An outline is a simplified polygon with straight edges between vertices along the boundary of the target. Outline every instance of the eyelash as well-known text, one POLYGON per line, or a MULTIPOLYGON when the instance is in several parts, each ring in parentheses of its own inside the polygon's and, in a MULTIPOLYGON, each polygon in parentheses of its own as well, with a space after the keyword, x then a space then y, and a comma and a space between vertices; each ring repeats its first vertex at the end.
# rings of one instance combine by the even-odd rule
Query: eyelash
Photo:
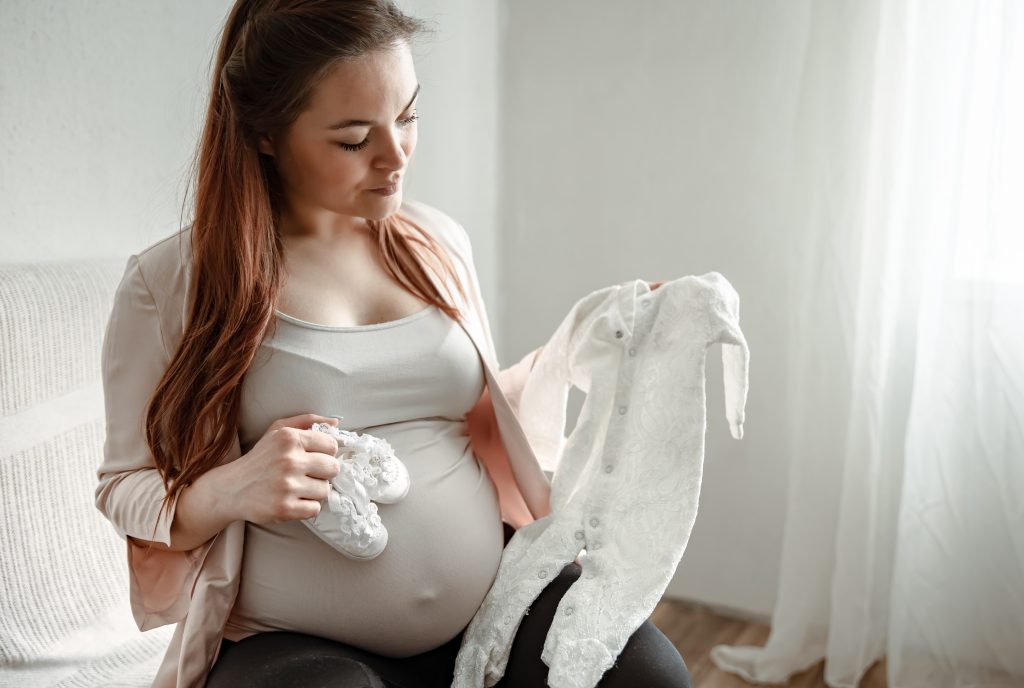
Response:
MULTIPOLYGON (((369 139, 366 139, 358 144, 350 144, 339 142, 338 145, 345 150, 353 151, 357 151, 361 150, 367 146, 369 142, 369 139)), ((408 118, 399 121, 399 123, 405 126, 413 122, 418 119, 418 114, 415 113, 408 118)))

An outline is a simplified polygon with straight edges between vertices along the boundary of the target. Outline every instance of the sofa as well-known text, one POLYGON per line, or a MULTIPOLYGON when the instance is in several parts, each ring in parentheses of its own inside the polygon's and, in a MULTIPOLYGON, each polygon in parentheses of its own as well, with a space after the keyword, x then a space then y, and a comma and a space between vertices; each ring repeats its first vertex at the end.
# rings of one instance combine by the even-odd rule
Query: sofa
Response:
POLYGON ((127 262, 127 257, 0 266, 0 434, 0 571, 0 687, 150 686, 175 628, 171 625, 140 633, 130 610, 126 544, 95 507, 96 469, 101 465, 105 430, 101 369, 101 345, 114 294, 127 262))

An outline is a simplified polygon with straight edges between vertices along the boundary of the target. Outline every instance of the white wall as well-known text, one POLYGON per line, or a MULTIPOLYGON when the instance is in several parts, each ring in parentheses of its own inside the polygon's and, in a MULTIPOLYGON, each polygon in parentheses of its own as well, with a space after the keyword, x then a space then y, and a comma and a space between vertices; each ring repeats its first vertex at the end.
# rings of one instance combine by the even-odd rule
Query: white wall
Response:
POLYGON ((230 3, 220 0, 67 2, 63 0, 2 0, 0 7, 0 227, 3 238, 0 262, 51 260, 132 253, 178 228, 186 171, 205 107, 207 62, 212 59, 217 31, 230 3))
POLYGON ((542 343, 576 300, 596 289, 628 279, 662 280, 719 270, 741 296, 741 325, 751 349, 750 388, 743 441, 732 440, 725 420, 720 346, 708 350, 706 463, 699 512, 687 550, 667 593, 764 617, 774 606, 784 513, 787 455, 774 430, 787 417, 786 312, 796 303, 787 286, 788 258, 796 248, 778 214, 788 161, 791 113, 781 111, 771 95, 783 79, 797 78, 806 3, 689 0, 583 3, 553 0, 518 0, 504 4, 502 118, 503 183, 501 191, 502 318, 507 334, 502 343, 510 361, 542 343))
POLYGON ((396 0, 405 11, 430 23, 438 31, 433 37, 421 39, 413 54, 422 89, 417 106, 419 134, 417 148, 411 164, 406 194, 442 209, 464 225, 471 237, 477 270, 486 304, 495 313, 488 312, 496 348, 503 335, 503 324, 498 316, 500 274, 497 207, 499 192, 499 91, 498 0, 396 0))

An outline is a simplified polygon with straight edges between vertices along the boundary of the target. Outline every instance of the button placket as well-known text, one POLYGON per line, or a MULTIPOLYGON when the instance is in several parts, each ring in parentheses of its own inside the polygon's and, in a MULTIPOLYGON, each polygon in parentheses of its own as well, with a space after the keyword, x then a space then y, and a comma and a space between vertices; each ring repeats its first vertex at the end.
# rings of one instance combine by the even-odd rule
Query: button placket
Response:
MULTIPOLYGON (((616 339, 623 340, 623 345, 630 345, 634 336, 631 331, 630 336, 625 336, 624 327, 620 327, 615 330, 614 335, 616 339)), ((620 379, 625 371, 624 367, 633 365, 633 360, 620 359, 620 379)), ((628 410, 628 404, 618 404, 617 411, 620 416, 624 416, 628 410)), ((606 463, 603 468, 605 474, 610 475, 614 469, 612 463, 606 463)), ((630 358, 635 358, 636 350, 636 346, 628 346, 628 351, 630 358)), ((620 307, 619 315, 624 316, 622 309, 620 307)), ((614 451, 609 451, 608 456, 614 455, 614 451)), ((592 519, 591 525, 593 526, 596 519, 592 519)), ((634 329, 637 324, 634 317, 634 329)))
MULTIPOLYGON (((637 350, 633 340, 639 324, 638 313, 635 306, 638 301, 646 307, 647 303, 643 298, 637 299, 635 291, 631 288, 626 291, 622 292, 617 311, 619 321, 614 332, 615 339, 621 341, 623 345, 622 352, 628 352, 628 359, 620 353, 619 364, 619 383, 616 389, 622 389, 621 379, 634 377, 632 369, 625 366, 634 366, 637 350), (632 327, 626 324, 632 321, 632 327)), ((610 457, 616 456, 621 444, 622 432, 609 429, 615 438, 605 449, 608 462, 602 466, 604 474, 610 478, 615 469, 610 457)), ((627 404, 616 398, 616 408, 619 416, 623 416, 630 410, 627 404)), ((598 549, 601 545, 596 542, 592 549, 598 549)))

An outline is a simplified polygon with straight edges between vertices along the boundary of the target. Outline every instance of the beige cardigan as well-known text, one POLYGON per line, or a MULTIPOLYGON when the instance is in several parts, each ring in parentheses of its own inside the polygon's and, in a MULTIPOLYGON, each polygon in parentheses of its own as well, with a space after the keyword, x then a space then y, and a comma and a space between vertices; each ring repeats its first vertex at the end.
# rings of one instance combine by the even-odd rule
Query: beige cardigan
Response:
MULTIPOLYGON (((182 338, 190 290, 190 228, 185 228, 131 256, 117 290, 103 342, 102 367, 106 420, 104 459, 97 472, 96 506, 126 542, 131 604, 137 626, 143 631, 176 622, 177 626, 153 685, 157 687, 203 686, 219 652, 224 626, 237 594, 244 541, 244 521, 235 521, 201 546, 189 551, 148 550, 129 541, 127 536, 169 544, 175 501, 152 535, 161 500, 166 492, 143 433, 144 408, 182 338)), ((515 415, 519 396, 539 348, 503 371, 499 366, 466 232, 462 226, 439 209, 406 198, 400 211, 432 235, 449 254, 470 299, 464 303, 454 287, 450 290, 466 320, 464 328, 478 350, 485 369, 486 385, 479 402, 467 416, 471 444, 498 490, 502 519, 517 528, 550 513, 550 484, 515 415)), ((241 457, 237 433, 234 446, 224 463, 241 457)))

